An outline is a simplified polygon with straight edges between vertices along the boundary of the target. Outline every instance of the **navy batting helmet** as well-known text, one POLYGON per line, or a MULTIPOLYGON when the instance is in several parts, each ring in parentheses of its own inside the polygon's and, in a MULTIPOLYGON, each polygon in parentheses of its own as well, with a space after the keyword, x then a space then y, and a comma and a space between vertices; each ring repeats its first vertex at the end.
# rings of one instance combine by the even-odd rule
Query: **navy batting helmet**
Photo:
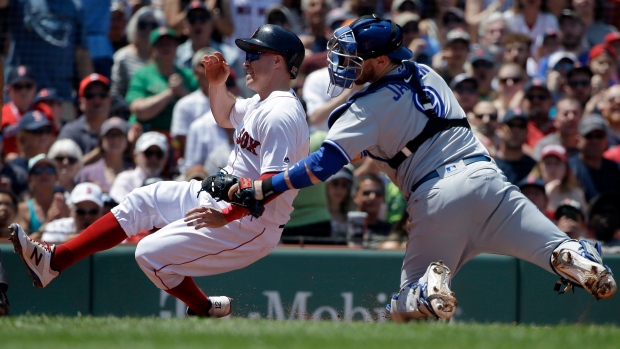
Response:
POLYGON ((270 24, 266 24, 259 27, 249 39, 236 39, 235 42, 238 47, 244 51, 266 51, 276 53, 284 56, 292 79, 296 78, 305 55, 305 49, 300 39, 292 32, 279 26, 270 24))
POLYGON ((382 19, 374 14, 361 17, 349 25, 341 27, 334 32, 327 45, 328 53, 328 67, 330 74, 330 87, 328 92, 331 96, 336 85, 342 88, 351 88, 352 84, 362 74, 362 65, 364 60, 374 58, 385 55, 392 59, 403 60, 411 59, 413 54, 408 48, 402 45, 403 34, 402 28, 392 21, 382 19))

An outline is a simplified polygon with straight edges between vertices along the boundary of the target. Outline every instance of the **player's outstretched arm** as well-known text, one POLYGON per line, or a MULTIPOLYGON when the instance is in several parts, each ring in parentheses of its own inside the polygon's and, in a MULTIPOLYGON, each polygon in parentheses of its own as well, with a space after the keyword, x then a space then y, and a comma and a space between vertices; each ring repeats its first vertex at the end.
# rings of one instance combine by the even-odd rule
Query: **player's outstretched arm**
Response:
POLYGON ((204 56, 201 62, 205 69, 205 75, 209 83, 209 98, 212 112, 218 125, 224 128, 234 128, 229 118, 232 109, 236 101, 236 97, 227 90, 225 83, 230 73, 230 67, 220 52, 216 52, 212 55, 208 55, 204 56))

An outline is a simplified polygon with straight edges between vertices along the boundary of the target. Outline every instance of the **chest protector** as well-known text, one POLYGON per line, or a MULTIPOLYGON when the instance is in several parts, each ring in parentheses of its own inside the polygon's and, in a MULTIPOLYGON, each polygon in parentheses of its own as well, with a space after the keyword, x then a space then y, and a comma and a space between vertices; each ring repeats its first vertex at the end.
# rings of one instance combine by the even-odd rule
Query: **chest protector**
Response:
POLYGON ((423 88, 420 77, 417 64, 411 61, 402 62, 406 68, 401 74, 386 76, 373 83, 365 90, 355 94, 343 105, 334 110, 330 115, 328 121, 329 129, 336 121, 357 99, 372 93, 388 85, 398 85, 412 90, 417 96, 423 107, 425 116, 429 119, 422 131, 414 138, 407 143, 405 147, 392 157, 388 162, 389 166, 396 170, 402 162, 410 156, 414 154, 423 143, 437 134, 454 127, 464 127, 469 129, 470 126, 466 118, 456 119, 447 119, 438 116, 434 109, 430 98, 423 88))

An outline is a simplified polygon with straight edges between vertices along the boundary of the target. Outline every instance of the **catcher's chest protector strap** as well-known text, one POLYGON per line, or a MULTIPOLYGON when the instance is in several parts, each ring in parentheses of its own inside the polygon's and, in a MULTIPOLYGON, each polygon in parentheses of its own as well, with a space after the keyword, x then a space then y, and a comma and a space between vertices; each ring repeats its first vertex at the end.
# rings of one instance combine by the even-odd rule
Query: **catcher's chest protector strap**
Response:
POLYGON ((403 63, 407 68, 401 74, 388 76, 381 79, 370 85, 365 91, 357 93, 351 97, 347 103, 339 107, 333 111, 328 120, 328 125, 330 128, 337 119, 354 103, 357 98, 373 93, 377 90, 384 87, 389 84, 397 84, 413 90, 421 103, 425 114, 429 119, 422 132, 413 139, 408 142, 404 148, 388 161, 389 166, 395 169, 407 158, 415 153, 422 144, 436 134, 453 127, 460 127, 471 128, 466 118, 458 119, 446 119, 438 116, 433 107, 431 99, 424 90, 421 82, 417 64, 414 62, 408 61, 403 63))

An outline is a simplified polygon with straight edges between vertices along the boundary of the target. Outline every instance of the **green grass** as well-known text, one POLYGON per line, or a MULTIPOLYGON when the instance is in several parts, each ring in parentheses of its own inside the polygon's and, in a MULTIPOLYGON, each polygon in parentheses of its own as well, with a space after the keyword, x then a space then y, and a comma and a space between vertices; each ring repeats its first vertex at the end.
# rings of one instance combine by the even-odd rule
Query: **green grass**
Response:
POLYGON ((542 326, 494 324, 440 323, 418 323, 398 324, 390 322, 382 323, 344 322, 316 322, 233 319, 229 320, 92 317, 15 316, 0 318, 0 348, 132 348, 241 348, 310 348, 314 349, 343 348, 363 349, 368 348, 426 348, 430 349, 447 348, 516 348, 521 349, 544 348, 616 348, 620 342, 620 328, 613 326, 580 325, 542 326))

